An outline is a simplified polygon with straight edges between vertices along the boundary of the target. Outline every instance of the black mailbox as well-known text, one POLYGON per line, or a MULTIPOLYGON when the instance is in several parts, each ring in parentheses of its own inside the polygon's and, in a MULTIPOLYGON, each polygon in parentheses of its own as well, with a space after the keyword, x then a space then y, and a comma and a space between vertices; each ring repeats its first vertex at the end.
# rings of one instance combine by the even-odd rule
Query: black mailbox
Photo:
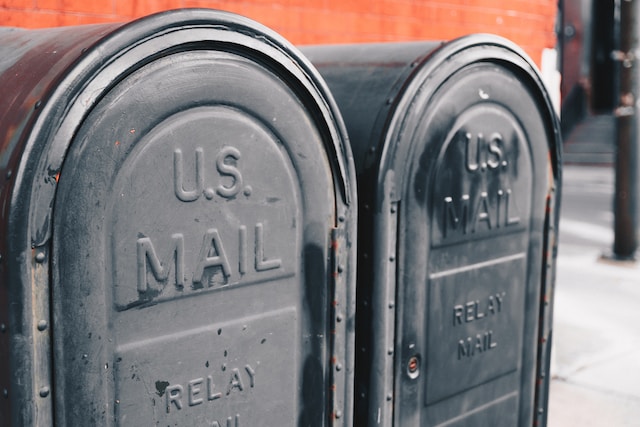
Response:
POLYGON ((373 426, 525 426, 545 424, 551 330, 551 310, 560 171, 560 147, 558 122, 538 73, 522 51, 509 42, 493 36, 476 35, 445 43, 420 43, 309 47, 302 50, 327 81, 345 120, 355 158, 359 189, 358 296, 356 338, 356 418, 373 426))
POLYGON ((218 11, 186 10, 158 14, 126 25, 103 25, 32 31, 11 29, 0 30, 0 145, 1 194, 0 243, 0 419, 15 426, 152 425, 249 426, 351 424, 355 290, 355 171, 342 123, 326 87, 313 67, 284 39, 251 20, 218 11))

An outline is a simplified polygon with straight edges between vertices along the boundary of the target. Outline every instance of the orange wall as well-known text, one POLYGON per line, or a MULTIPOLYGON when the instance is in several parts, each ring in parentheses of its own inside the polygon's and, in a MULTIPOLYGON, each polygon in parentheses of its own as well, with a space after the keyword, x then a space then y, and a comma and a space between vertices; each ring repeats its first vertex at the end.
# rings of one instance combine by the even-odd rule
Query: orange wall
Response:
POLYGON ((494 33, 507 37, 525 49, 535 62, 540 64, 542 49, 555 46, 554 24, 557 8, 557 0, 325 0, 94 0, 0 0, 0 26, 35 28, 105 22, 121 22, 162 10, 186 7, 207 7, 235 12, 253 19, 273 29, 295 44, 415 40, 446 40, 469 33, 486 32, 494 33))

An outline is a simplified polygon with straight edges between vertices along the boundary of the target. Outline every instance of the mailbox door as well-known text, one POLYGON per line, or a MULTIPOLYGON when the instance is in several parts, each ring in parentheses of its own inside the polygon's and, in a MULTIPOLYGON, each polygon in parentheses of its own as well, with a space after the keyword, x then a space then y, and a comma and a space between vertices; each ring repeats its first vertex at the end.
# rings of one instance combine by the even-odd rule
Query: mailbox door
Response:
POLYGON ((550 205, 557 183, 557 123, 531 66, 505 46, 496 46, 490 41, 484 46, 472 45, 458 51, 460 41, 439 51, 424 68, 430 78, 416 77, 410 90, 412 101, 407 114, 403 115, 387 142, 396 146, 382 163, 381 174, 396 173, 395 186, 381 187, 380 200, 390 200, 390 209, 381 209, 381 228, 393 225, 398 237, 379 250, 397 251, 396 257, 387 258, 395 274, 397 303, 393 392, 394 425, 452 426, 475 425, 508 426, 533 424, 536 407, 536 376, 545 374, 542 348, 550 336, 545 324, 550 315, 543 301, 547 301, 551 264, 547 249, 549 233, 557 218, 550 205))
POLYGON ((32 224, 40 225, 33 252, 51 272, 51 291, 54 417, 57 425, 199 425, 214 426, 350 424, 352 359, 353 269, 355 194, 350 182, 354 173, 340 120, 325 88, 309 64, 278 36, 249 20, 221 12, 190 10, 154 16, 123 27, 94 45, 60 85, 74 90, 56 92, 43 107, 43 116, 52 110, 65 113, 49 138, 31 141, 45 147, 34 182, 46 175, 48 185, 35 190, 32 224))

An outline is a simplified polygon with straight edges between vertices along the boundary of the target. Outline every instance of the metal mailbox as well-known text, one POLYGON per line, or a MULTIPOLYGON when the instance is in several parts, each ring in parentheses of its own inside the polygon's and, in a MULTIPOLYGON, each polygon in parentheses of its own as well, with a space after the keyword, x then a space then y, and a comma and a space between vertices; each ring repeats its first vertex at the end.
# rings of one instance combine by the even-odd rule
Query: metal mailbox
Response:
POLYGON ((546 421, 552 302, 560 176, 560 146, 558 122, 537 71, 521 50, 502 38, 476 34, 446 43, 414 43, 308 47, 302 50, 327 81, 345 120, 355 158, 359 192, 358 293, 356 337, 356 419, 371 426, 520 426, 543 425, 546 421))
POLYGON ((0 420, 13 425, 39 426, 106 425, 191 425, 227 427, 266 425, 351 425, 352 406, 355 268, 355 170, 342 123, 332 99, 315 69, 284 39, 251 20, 223 12, 197 9, 162 13, 125 25, 115 24, 32 31, 11 29, 0 30, 0 135, 1 205, 0 232, 0 420))

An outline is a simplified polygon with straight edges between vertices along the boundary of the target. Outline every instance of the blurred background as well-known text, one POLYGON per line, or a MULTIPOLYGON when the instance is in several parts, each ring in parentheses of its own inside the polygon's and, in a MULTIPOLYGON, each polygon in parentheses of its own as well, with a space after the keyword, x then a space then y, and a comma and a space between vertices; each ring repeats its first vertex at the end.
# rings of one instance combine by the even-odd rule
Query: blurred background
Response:
POLYGON ((562 205, 557 272, 554 330, 554 350, 548 424, 552 427, 573 426, 640 426, 640 270, 635 261, 637 234, 638 154, 634 108, 638 74, 634 53, 638 46, 637 13, 628 0, 221 0, 0 0, 0 26, 35 28, 127 21, 159 11, 187 7, 205 7, 230 11, 249 17, 271 28, 296 45, 313 44, 426 40, 447 40, 470 33, 494 33, 508 38, 524 49, 538 67, 561 118, 564 143, 562 205))

